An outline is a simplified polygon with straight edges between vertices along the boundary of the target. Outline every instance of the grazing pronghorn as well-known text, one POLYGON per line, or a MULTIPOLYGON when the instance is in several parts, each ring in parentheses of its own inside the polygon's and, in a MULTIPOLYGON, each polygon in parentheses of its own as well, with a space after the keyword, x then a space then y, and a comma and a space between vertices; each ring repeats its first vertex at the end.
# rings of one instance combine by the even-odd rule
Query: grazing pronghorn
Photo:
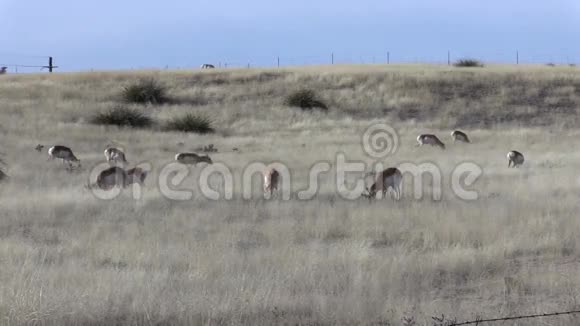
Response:
POLYGON ((202 64, 201 67, 201 69, 211 69, 215 68, 215 66, 211 64, 202 64))
POLYGON ((451 135, 453 138, 454 142, 460 141, 461 142, 469 143, 471 142, 468 137, 464 132, 457 130, 456 130, 452 132, 451 135))
POLYGON ((394 199, 401 199, 401 192, 402 174, 400 170, 396 168, 391 167, 384 170, 380 173, 377 176, 374 183, 371 187, 366 189, 368 193, 362 195, 370 200, 374 198, 378 192, 382 192, 384 198, 389 190, 392 189, 395 195, 394 199))
POLYGON ((123 188, 135 183, 142 185, 144 182, 148 172, 138 167, 136 167, 125 171, 122 167, 113 166, 101 172, 98 176, 96 181, 96 185, 100 188, 104 190, 108 190, 116 186, 122 187, 123 188))
POLYGON ((72 167, 72 162, 73 162, 77 163, 79 168, 81 166, 80 161, 73 153, 71 149, 65 146, 60 145, 56 145, 51 147, 48 151, 48 156, 49 154, 48 160, 52 160, 56 158, 58 158, 62 159, 62 162, 68 162, 70 167, 72 167))
POLYGON ((445 145, 444 143, 440 141, 438 137, 432 134, 422 134, 417 137, 417 142, 419 143, 415 146, 421 146, 427 144, 434 146, 440 147, 441 149, 445 149, 445 145))
POLYGON ((142 185, 144 182, 148 172, 139 167, 135 167, 126 171, 127 174, 126 185, 127 186, 131 184, 136 183, 142 185))
POLYGON ((3 66, 4 67, 0 67, 0 75, 2 74, 6 74, 7 72, 7 67, 3 66))
POLYGON ((113 162, 115 163, 120 162, 124 164, 128 163, 125 156, 125 153, 121 150, 117 148, 113 147, 107 147, 104 152, 104 154, 108 162, 113 162))
POLYGON ((98 176, 96 181, 96 185, 100 188, 104 190, 108 190, 116 186, 125 187, 127 180, 127 175, 126 171, 122 168, 115 166, 113 166, 101 172, 98 176))
POLYGON ((183 164, 192 164, 196 165, 199 163, 205 162, 206 163, 211 164, 213 163, 210 157, 207 155, 204 156, 193 153, 179 153, 175 156, 175 160, 183 164))
POLYGON ((508 162, 508 168, 512 166, 513 163, 513 167, 517 167, 523 164, 524 160, 524 158, 523 154, 517 151, 513 150, 509 152, 508 152, 507 156, 508 162))
POLYGON ((45 146, 41 144, 38 144, 35 148, 36 151, 41 152, 44 148, 45 146))
POLYGON ((269 193, 270 197, 272 196, 275 190, 278 190, 278 186, 280 181, 280 174, 276 169, 272 168, 270 168, 264 172, 264 183, 263 185, 264 193, 267 194, 269 193))

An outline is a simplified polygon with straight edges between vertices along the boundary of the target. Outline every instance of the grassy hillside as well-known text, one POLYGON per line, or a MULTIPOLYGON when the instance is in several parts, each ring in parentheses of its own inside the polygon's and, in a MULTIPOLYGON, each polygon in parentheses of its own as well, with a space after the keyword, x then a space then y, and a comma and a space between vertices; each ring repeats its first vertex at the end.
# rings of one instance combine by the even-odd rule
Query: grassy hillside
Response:
MULTIPOLYGON (((9 179, 0 185, 0 324, 88 325, 297 324, 365 324, 400 325, 404 317, 418 325, 433 325, 432 315, 464 319, 577 309, 580 294, 579 185, 580 152, 575 150, 580 131, 575 130, 580 100, 580 73, 572 67, 491 67, 467 69, 425 66, 335 66, 269 70, 149 72, 108 72, 73 74, 0 76, 0 150, 9 179), (415 199, 413 178, 405 174, 402 201, 346 199, 338 193, 337 173, 343 171, 336 158, 343 154, 349 162, 380 163, 386 166, 432 164, 442 173, 442 198, 432 199, 436 183, 428 177, 422 182, 423 197, 415 199), (171 187, 192 192, 188 200, 170 200, 164 196, 162 171, 178 152, 213 144, 219 152, 209 154, 216 165, 223 164, 234 176, 233 199, 212 200, 203 195, 198 181, 208 165, 191 167, 184 181, 171 187), (110 142, 124 148, 131 165, 147 163, 152 167, 141 197, 135 201, 129 188, 113 200, 98 199, 86 186, 97 166, 104 162, 103 150, 110 142), (262 199, 259 177, 252 179, 253 198, 242 198, 242 175, 251 162, 285 163, 291 174, 292 199, 262 199), (398 149, 393 155, 378 159, 366 155, 361 145, 366 128, 374 123, 388 123, 398 134, 398 149), (167 87, 169 101, 161 105, 123 104, 120 95, 123 87, 150 76, 167 87), (92 116, 120 104, 148 115, 158 124, 141 129, 121 128, 90 124, 92 116), (162 131, 161 124, 188 112, 211 117, 216 133, 200 134, 162 131), (452 172, 464 161, 480 167, 484 173, 468 189, 478 192, 475 200, 463 200, 452 189, 452 172), (286 94, 305 87, 314 90, 330 109, 306 111, 284 105, 286 94), (47 162, 47 147, 56 144, 69 145, 82 162, 82 169, 70 172, 58 161, 47 162), (307 188, 310 168, 326 161, 331 172, 319 175, 319 187, 313 199, 301 200, 295 194, 307 188), (446 150, 415 146, 417 133, 436 133, 447 145, 446 150), (507 169, 506 153, 515 148, 527 157, 521 169, 507 169), (458 125, 471 136, 473 144, 453 144, 449 134, 458 125), (33 149, 38 143, 48 145, 41 154, 33 149)), ((578 325, 578 317, 566 316, 530 321, 525 325, 578 325)), ((216 174, 209 183, 223 194, 227 187, 216 174)), ((362 174, 349 174, 344 183, 351 188, 362 174)))
POLYGON ((500 124, 529 127, 552 125, 574 127, 578 125, 578 109, 580 105, 580 69, 573 67, 515 67, 455 68, 411 65, 407 66, 372 66, 361 68, 346 66, 259 71, 253 70, 190 72, 123 72, 30 76, 3 76, 0 91, 4 109, 22 112, 33 104, 40 118, 47 116, 62 122, 82 122, 88 114, 111 105, 123 87, 140 77, 154 77, 167 87, 173 102, 164 106, 163 110, 151 109, 152 114, 165 118, 178 111, 190 109, 207 113, 219 121, 221 129, 229 131, 243 131, 242 125, 255 121, 284 121, 279 125, 286 126, 288 119, 306 119, 283 105, 285 96, 292 91, 303 88, 314 89, 330 108, 328 119, 387 119, 391 121, 412 121, 442 128, 465 127, 489 127, 500 124))

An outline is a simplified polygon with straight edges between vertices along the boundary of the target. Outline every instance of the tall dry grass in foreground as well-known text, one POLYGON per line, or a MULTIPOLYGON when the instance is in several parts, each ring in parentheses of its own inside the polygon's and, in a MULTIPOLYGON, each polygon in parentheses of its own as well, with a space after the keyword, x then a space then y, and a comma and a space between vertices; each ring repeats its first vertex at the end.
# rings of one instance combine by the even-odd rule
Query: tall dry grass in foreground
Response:
MULTIPOLYGON (((10 180, 0 185, 0 324, 91 325, 162 324, 367 324, 400 325, 403 317, 413 317, 418 325, 432 325, 431 315, 443 315, 465 319, 578 308, 580 255, 579 182, 580 153, 574 150, 580 132, 562 128, 576 126, 580 89, 580 75, 574 70, 543 68, 522 69, 487 67, 472 71, 430 67, 360 68, 346 67, 273 71, 100 73, 44 76, 1 76, 0 81, 0 131, 10 180), (322 160, 333 164, 333 172, 321 176, 319 194, 310 201, 258 200, 259 182, 255 177, 256 200, 243 201, 237 187, 233 201, 203 199, 196 185, 201 168, 193 168, 181 188, 193 188, 193 199, 175 202, 161 197, 155 176, 176 153, 211 143, 220 150, 211 159, 227 164, 237 178, 250 161, 282 161, 291 168, 293 192, 307 188, 308 168, 322 160), (400 132, 400 150, 380 162, 392 167, 405 162, 437 164, 443 172, 443 198, 437 202, 430 198, 432 182, 425 180, 425 196, 414 200, 411 181, 406 176, 402 201, 345 200, 335 192, 336 153, 344 152, 348 159, 374 163, 361 149, 361 136, 370 122, 388 122, 400 132), (161 122, 191 112, 211 117, 216 123, 216 134, 200 135, 90 125, 90 117, 117 104, 119 91, 131 81, 153 76, 165 84, 172 101, 162 106, 135 106, 161 122), (126 146, 129 162, 149 162, 154 167, 141 199, 133 201, 128 191, 112 201, 97 200, 86 188, 90 168, 103 161, 103 147, 113 140, 126 146), (450 175, 455 165, 468 160, 484 168, 484 175, 470 188, 480 194, 476 201, 462 201, 451 192, 450 175), (71 173, 32 149, 37 143, 70 145, 86 169, 71 173), (313 87, 330 108, 327 114, 287 107, 282 103, 287 92, 304 87, 313 87), (424 132, 437 133, 449 149, 414 148, 416 134, 424 132), (506 152, 513 149, 523 151, 527 161, 521 169, 507 169, 506 152), (453 126, 462 126, 474 143, 452 145, 449 134, 453 126)), ((579 317, 565 316, 547 320, 550 325, 577 325, 579 317)), ((525 325, 545 325, 545 320, 533 320, 525 325)))

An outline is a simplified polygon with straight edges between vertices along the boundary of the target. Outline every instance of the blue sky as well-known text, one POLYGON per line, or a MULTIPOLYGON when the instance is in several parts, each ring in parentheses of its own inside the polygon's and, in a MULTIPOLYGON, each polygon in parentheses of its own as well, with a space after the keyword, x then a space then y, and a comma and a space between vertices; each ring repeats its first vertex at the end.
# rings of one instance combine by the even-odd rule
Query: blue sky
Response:
POLYGON ((580 0, 555 0, 549 1, 527 0, 437 0, 363 0, 359 1, 303 0, 284 1, 248 0, 244 1, 226 0, 199 1, 183 0, 145 1, 123 0, 0 0, 0 63, 45 64, 45 56, 52 55, 63 70, 118 69, 153 67, 196 67, 203 63, 239 65, 275 65, 278 55, 282 64, 312 64, 330 62, 332 52, 336 62, 368 63, 385 61, 387 50, 393 62, 445 61, 448 49, 454 58, 467 56, 481 58, 486 61, 514 61, 516 49, 520 51, 520 60, 526 62, 580 62, 580 0))

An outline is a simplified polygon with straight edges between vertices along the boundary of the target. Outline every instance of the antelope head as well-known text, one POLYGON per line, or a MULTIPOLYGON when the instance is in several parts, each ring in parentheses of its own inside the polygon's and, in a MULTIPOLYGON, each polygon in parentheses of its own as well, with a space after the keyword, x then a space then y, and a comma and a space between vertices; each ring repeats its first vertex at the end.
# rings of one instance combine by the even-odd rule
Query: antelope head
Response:
POLYGON ((375 198, 373 197, 377 194, 376 193, 372 188, 366 187, 365 190, 367 192, 363 192, 361 195, 361 196, 369 199, 370 202, 371 200, 375 198))

